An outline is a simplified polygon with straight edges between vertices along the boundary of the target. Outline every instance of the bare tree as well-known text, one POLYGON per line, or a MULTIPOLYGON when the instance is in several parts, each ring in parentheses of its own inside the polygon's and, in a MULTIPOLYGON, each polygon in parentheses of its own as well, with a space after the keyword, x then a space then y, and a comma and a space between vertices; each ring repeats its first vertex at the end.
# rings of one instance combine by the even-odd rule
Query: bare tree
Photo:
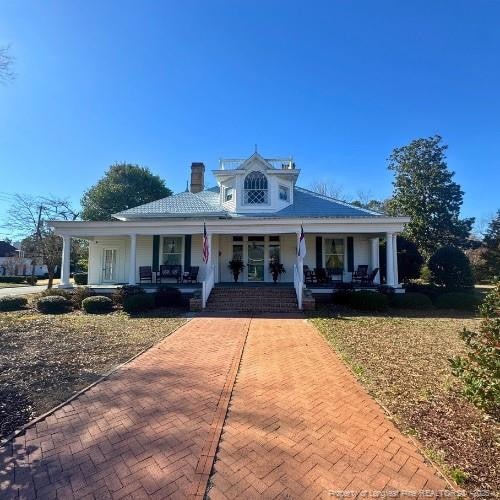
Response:
POLYGON ((2 46, 0 49, 0 83, 5 84, 13 80, 16 76, 13 70, 14 57, 9 53, 10 49, 10 46, 2 46))
POLYGON ((333 182, 326 180, 316 180, 311 183, 309 187, 310 190, 319 194, 333 198, 341 200, 344 198, 342 186, 333 182))
POLYGON ((76 220, 79 215, 71 206, 68 200, 51 197, 37 197, 29 195, 15 194, 12 198, 11 206, 8 211, 5 226, 14 237, 22 239, 22 249, 27 257, 32 259, 33 273, 36 264, 46 264, 49 277, 48 288, 52 286, 55 270, 60 264, 62 248, 62 243, 60 238, 54 234, 48 224, 49 220, 76 220))

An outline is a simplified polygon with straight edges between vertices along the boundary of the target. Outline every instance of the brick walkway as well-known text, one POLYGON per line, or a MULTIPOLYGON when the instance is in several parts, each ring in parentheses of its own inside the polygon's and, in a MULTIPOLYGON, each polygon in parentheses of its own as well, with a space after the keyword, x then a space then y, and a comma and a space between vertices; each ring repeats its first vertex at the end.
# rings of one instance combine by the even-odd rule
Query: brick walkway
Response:
POLYGON ((0 498, 43 498, 84 499, 129 498, 185 498, 193 496, 200 485, 204 493, 220 432, 249 323, 248 319, 225 319, 222 326, 219 319, 198 318, 191 321, 154 348, 137 358, 132 363, 32 428, 0 454, 0 498))
POLYGON ((208 493, 209 499, 242 498, 332 498, 329 492, 337 491, 446 489, 445 483, 435 475, 434 469, 426 465, 414 445, 403 436, 386 417, 382 410, 365 392, 339 359, 326 344, 312 325, 301 319, 253 319, 250 328, 214 468, 215 472, 211 478, 212 487, 208 493))
POLYGON ((30 429, 0 453, 0 498, 115 498, 201 498, 205 491, 216 450, 219 445, 208 491, 209 498, 311 498, 328 496, 328 490, 443 489, 445 485, 424 462, 414 446, 399 433, 312 327, 302 319, 200 318, 191 321, 164 341, 103 382, 30 429), (234 382, 246 338, 238 379, 234 382), (232 404, 224 424, 229 397, 232 404))

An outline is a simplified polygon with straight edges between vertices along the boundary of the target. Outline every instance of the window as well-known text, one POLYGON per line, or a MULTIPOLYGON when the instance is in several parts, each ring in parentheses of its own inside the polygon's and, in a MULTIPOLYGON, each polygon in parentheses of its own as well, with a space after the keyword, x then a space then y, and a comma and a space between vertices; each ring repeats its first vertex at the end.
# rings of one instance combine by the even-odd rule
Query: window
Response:
POLYGON ((232 200, 233 198, 233 188, 229 187, 225 187, 227 188, 224 188, 224 202, 227 202, 232 200))
POLYGON ((252 171, 246 177, 244 183, 244 204, 268 204, 268 182, 266 177, 262 172, 252 171))
POLYGON ((163 264, 168 265, 182 265, 182 237, 164 237, 163 242, 163 251, 162 260, 163 264))
POLYGON ((280 184, 279 189, 279 199, 283 201, 288 201, 289 199, 289 188, 285 186, 281 186, 280 184))
POLYGON ((325 267, 328 269, 344 269, 344 239, 341 238, 337 239, 325 238, 325 267))

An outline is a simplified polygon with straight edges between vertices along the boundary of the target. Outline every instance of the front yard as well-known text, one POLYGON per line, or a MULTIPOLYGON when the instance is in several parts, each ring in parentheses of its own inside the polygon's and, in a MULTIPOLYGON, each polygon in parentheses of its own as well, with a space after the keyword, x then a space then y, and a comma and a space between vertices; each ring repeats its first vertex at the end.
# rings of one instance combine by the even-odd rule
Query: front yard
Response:
POLYGON ((127 360, 145 348, 161 340, 186 321, 167 311, 152 313, 145 317, 130 317, 121 311, 106 315, 88 315, 78 311, 60 315, 44 315, 32 310, 0 313, 0 436, 6 436, 33 418, 43 413, 94 381, 113 367, 127 360))
POLYGON ((385 315, 362 315, 349 309, 329 306, 316 313, 312 320, 327 340, 349 365, 371 394, 393 414, 400 429, 416 437, 425 448, 429 457, 443 466, 449 476, 470 492, 481 490, 497 493, 500 488, 499 471, 500 457, 499 424, 477 409, 460 394, 460 385, 452 374, 448 359, 465 351, 465 346, 459 335, 464 326, 470 329, 478 328, 479 319, 435 312, 401 314, 401 312, 385 315))

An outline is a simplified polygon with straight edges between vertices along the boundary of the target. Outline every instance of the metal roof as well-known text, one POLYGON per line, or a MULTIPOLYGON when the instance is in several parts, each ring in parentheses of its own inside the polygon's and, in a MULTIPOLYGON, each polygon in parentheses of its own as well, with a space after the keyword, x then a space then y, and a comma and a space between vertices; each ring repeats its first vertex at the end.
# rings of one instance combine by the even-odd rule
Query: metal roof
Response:
POLYGON ((384 215, 373 211, 365 209, 298 187, 294 187, 293 203, 287 207, 275 212, 242 213, 229 211, 220 206, 219 188, 215 187, 195 194, 184 192, 120 212, 113 216, 119 219, 164 218, 202 218, 206 217, 251 218, 263 217, 270 218, 313 218, 380 217, 384 215))

